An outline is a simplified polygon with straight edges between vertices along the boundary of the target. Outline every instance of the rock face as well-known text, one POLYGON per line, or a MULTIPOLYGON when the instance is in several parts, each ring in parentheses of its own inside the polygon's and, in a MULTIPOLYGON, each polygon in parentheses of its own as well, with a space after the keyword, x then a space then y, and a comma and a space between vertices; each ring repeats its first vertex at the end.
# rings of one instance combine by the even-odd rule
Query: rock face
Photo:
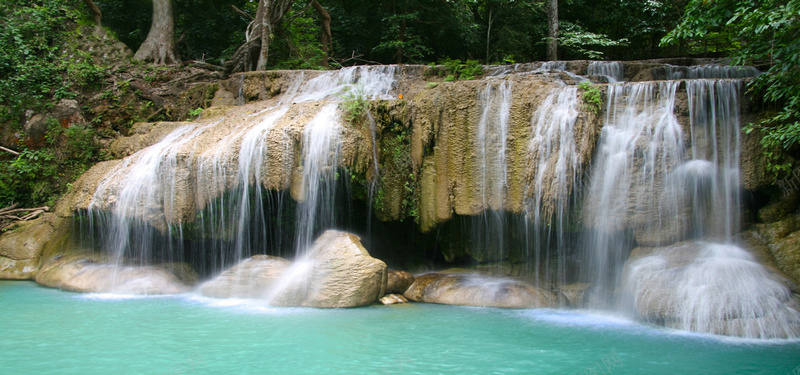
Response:
POLYGON ((149 295, 160 294, 176 294, 188 291, 189 287, 174 274, 163 268, 154 266, 138 267, 122 267, 118 268, 111 264, 103 263, 105 257, 94 255, 68 255, 54 258, 45 264, 37 275, 35 280, 40 284, 50 287, 77 292, 139 294, 149 295))
POLYGON ((519 281, 485 276, 477 274, 464 274, 430 273, 416 277, 415 281, 403 295, 412 301, 456 305, 513 308, 528 308, 555 307, 558 303, 557 298, 551 293, 537 288, 519 281))
POLYGON ((207 296, 221 298, 235 297, 264 299, 273 306, 301 306, 327 308, 354 307, 367 305, 375 302, 385 294, 387 281, 387 269, 385 263, 370 256, 358 237, 350 233, 328 230, 319 237, 307 254, 293 264, 281 258, 259 255, 249 258, 201 286, 201 292, 207 296))
POLYGON ((787 285, 789 281, 771 272, 746 251, 734 245, 699 242, 684 242, 669 247, 648 249, 636 249, 625 269, 623 276, 627 306, 646 321, 684 330, 763 339, 797 337, 800 333, 800 302, 787 285))
POLYGON ((32 279, 38 271, 40 266, 42 250, 54 231, 52 225, 43 218, 40 218, 35 220, 18 224, 17 228, 3 235, 0 239, 0 279, 32 279))
POLYGON ((386 293, 397 293, 401 294, 405 292, 413 283, 415 279, 411 273, 405 271, 393 270, 388 270, 388 279, 386 293))

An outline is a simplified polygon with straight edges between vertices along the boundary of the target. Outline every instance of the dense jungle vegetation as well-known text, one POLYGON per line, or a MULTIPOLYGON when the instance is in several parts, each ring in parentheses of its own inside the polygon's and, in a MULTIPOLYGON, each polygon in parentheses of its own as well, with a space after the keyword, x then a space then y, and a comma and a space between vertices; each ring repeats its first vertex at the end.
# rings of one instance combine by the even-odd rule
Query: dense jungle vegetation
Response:
POLYGON ((754 65, 765 72, 748 85, 769 115, 761 122, 746 125, 745 132, 761 132, 770 167, 777 179, 791 170, 800 138, 800 0, 338 0, 82 0, 6 0, 0 3, 0 156, 0 207, 52 205, 75 178, 93 164, 108 157, 102 150, 104 142, 124 133, 136 121, 175 120, 187 115, 170 111, 150 89, 188 72, 186 66, 205 66, 216 79, 240 70, 269 69, 322 69, 361 64, 470 62, 474 64, 504 64, 546 60, 548 40, 556 40, 559 60, 580 59, 630 60, 683 56, 731 58, 733 64, 754 65), (155 14, 169 15, 169 33, 160 35, 173 44, 166 59, 155 47, 139 61, 121 61, 93 55, 87 44, 98 44, 109 33, 133 51, 145 49, 155 14), (47 115, 66 100, 77 102, 85 118, 64 124, 47 115), (557 6, 557 37, 548 39, 548 3, 557 6), (94 30, 99 21, 105 34, 94 30), (40 113, 39 126, 30 125, 40 113))

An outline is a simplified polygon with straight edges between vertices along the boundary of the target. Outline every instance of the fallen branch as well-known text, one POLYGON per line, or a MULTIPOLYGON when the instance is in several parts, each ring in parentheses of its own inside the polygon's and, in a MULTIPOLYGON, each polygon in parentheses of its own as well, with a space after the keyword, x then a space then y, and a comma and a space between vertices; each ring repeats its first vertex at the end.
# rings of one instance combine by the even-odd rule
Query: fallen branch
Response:
POLYGON ((224 71, 225 68, 222 66, 212 64, 197 60, 189 60, 191 61, 186 61, 182 63, 182 65, 187 66, 192 66, 207 70, 214 71, 224 71))
POLYGON ((21 221, 27 221, 36 217, 44 213, 46 211, 42 209, 40 209, 21 217, 21 221))
MULTIPOLYGON (((34 208, 14 208, 18 205, 16 204, 2 209, 0 209, 0 220, 5 221, 27 221, 37 217, 50 210, 49 206, 45 206, 34 208), (27 213, 23 215, 14 215, 18 213, 27 213)), ((3 228, 7 227, 4 224, 3 228)))
POLYGON ((12 154, 19 157, 20 153, 11 149, 9 149, 5 147, 0 146, 0 150, 5 151, 12 154))
POLYGON ((251 15, 241 10, 235 6, 231 4, 230 6, 232 7, 235 12, 244 18, 249 21, 253 21, 254 19, 255 18, 251 15))
POLYGON ((44 211, 49 211, 49 207, 48 206, 44 206, 35 208, 24 208, 14 209, 15 206, 16 208, 16 204, 9 207, 0 210, 0 215, 6 215, 14 213, 22 212, 39 211, 39 210, 44 211))
POLYGON ((0 209, 0 214, 1 214, 6 211, 11 210, 17 207, 18 205, 18 203, 15 203, 10 206, 0 209))

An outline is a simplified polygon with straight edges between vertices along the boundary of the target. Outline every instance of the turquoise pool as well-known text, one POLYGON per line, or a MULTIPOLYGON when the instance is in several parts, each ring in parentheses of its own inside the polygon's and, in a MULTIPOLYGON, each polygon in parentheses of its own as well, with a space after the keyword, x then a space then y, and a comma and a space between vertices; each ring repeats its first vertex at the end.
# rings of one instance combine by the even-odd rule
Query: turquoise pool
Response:
POLYGON ((207 299, 191 295, 149 297, 79 294, 44 288, 32 282, 0 281, 0 374, 432 374, 789 374, 800 373, 800 341, 753 341, 685 333, 642 325, 625 319, 586 311, 566 311, 545 309, 516 310, 416 304, 328 310, 301 308, 272 308, 245 301, 207 299))

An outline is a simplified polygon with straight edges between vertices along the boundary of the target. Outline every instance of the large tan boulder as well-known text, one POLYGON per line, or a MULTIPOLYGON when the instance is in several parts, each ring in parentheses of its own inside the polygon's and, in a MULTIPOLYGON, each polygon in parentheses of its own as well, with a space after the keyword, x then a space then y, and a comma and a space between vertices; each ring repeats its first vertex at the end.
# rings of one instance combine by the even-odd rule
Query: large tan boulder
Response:
POLYGON ((184 293, 190 288, 173 273, 162 267, 154 266, 128 267, 105 263, 105 257, 100 255, 66 255, 56 257, 44 264, 36 277, 36 282, 45 286, 78 292, 105 293, 138 294, 148 295, 184 293))
POLYGON ((309 252, 307 257, 312 263, 310 275, 308 294, 303 305, 311 307, 353 307, 367 305, 375 302, 385 294, 387 282, 387 267, 385 263, 370 256, 367 250, 362 245, 358 236, 350 233, 328 230, 323 233, 315 242, 309 252))
POLYGON ((634 250, 623 272, 624 290, 623 294, 628 307, 646 321, 684 330, 761 339, 800 337, 800 302, 789 287, 790 281, 783 278, 761 264, 746 250, 734 245, 703 242, 681 242, 668 247, 634 250))
POLYGON ((387 282, 387 268, 384 262, 371 257, 360 241, 358 236, 340 231, 328 230, 315 241, 309 252, 293 263, 280 258, 263 255, 257 255, 243 261, 201 286, 201 293, 206 296, 218 298, 247 298, 262 299, 274 306, 301 306, 327 308, 352 307, 362 306, 374 303, 385 294, 387 282))
POLYGON ((41 261, 42 250, 54 231, 53 227, 44 217, 27 222, 22 222, 15 228, 0 237, 0 279, 32 279, 38 271, 41 261))
POLYGON ((554 307, 558 305, 558 300, 554 294, 517 280, 500 278, 471 273, 430 273, 416 277, 415 281, 403 295, 412 301, 455 305, 480 306, 512 308, 527 308, 554 307))

